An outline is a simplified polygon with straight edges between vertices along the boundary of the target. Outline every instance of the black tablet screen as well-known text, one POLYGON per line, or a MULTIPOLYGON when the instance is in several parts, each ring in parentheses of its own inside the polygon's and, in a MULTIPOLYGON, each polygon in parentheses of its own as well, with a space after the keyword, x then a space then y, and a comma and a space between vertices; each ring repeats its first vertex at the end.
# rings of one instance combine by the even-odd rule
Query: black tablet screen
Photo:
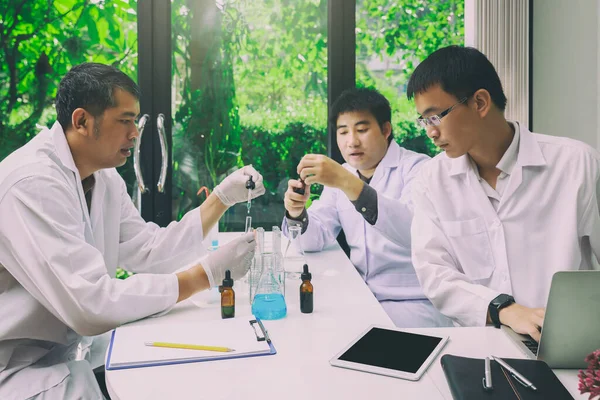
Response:
POLYGON ((412 373, 416 373, 421 366, 427 359, 442 339, 441 338, 378 328, 372 328, 360 339, 338 358, 341 360, 412 373))

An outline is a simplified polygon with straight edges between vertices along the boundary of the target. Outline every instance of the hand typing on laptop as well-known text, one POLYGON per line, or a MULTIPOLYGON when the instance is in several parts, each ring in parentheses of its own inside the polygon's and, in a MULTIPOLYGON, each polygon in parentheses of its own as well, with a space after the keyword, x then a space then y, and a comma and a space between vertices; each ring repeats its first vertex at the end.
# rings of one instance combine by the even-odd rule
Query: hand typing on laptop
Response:
POLYGON ((514 303, 509 306, 502 308, 499 312, 499 318, 501 323, 508 326, 518 333, 530 335, 536 342, 539 342, 541 335, 540 331, 543 324, 545 313, 545 308, 529 308, 516 303, 514 303))

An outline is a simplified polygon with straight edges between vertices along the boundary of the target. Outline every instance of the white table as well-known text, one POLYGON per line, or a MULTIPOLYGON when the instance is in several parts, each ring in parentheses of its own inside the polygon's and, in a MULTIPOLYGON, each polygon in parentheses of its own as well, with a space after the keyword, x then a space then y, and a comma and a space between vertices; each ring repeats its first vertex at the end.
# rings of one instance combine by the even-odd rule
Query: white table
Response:
MULTIPOLYGON (((391 321, 338 245, 325 251, 306 255, 313 276, 312 281, 315 288, 313 314, 301 314, 299 308, 299 280, 286 280, 288 314, 284 319, 265 322, 277 351, 277 355, 260 357, 113 371, 106 371, 106 383, 112 399, 253 399, 368 399, 397 394, 396 398, 411 399, 452 399, 438 357, 418 383, 330 366, 329 359, 371 324, 394 326, 391 321)), ((489 327, 485 328, 448 328, 412 329, 416 332, 449 334, 450 339, 443 352, 479 358, 492 354, 504 357, 520 358, 524 356, 502 331, 489 327)), ((149 325, 220 319, 220 305, 207 294, 204 303, 186 301, 179 304, 167 315, 135 322, 141 325, 149 325)), ((577 391, 577 370, 569 371, 557 371, 557 375, 574 397, 584 399, 577 391)), ((252 316, 247 296, 236 294, 236 317, 246 318, 252 316)), ((227 241, 233 234, 220 234, 220 241, 227 241)))

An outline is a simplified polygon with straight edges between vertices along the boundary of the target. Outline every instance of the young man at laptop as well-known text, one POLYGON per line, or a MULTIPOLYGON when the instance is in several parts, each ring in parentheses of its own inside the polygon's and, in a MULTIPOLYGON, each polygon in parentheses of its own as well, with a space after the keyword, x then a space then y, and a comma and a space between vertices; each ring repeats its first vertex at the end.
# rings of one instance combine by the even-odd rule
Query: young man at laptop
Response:
POLYGON ((408 83, 407 96, 415 99, 419 124, 425 128, 429 137, 444 151, 423 166, 413 185, 414 220, 412 226, 412 244, 413 264, 426 295, 442 313, 464 326, 506 325, 539 341, 552 276, 556 271, 593 269, 592 255, 600 256, 600 221, 598 199, 600 188, 600 154, 591 147, 576 140, 533 133, 517 121, 507 121, 504 116, 506 101, 499 77, 490 61, 476 49, 452 46, 435 51, 416 68, 408 83))

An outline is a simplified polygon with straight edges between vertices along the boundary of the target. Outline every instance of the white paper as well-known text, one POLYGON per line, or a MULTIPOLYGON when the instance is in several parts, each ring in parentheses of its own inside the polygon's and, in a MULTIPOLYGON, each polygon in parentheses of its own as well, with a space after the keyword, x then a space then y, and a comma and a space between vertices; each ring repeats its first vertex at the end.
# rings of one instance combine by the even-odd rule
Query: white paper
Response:
MULTIPOLYGON (((146 325, 123 326, 116 329, 108 368, 115 367, 132 366, 159 363, 167 363, 187 360, 220 359, 244 354, 269 353, 271 349, 266 341, 258 341, 254 329, 250 324, 248 318, 234 318, 230 319, 184 324, 146 325), (235 349, 235 352, 221 352, 146 346, 145 342, 164 342, 225 347, 235 349)), ((258 324, 254 324, 259 336, 263 336, 258 324)))

